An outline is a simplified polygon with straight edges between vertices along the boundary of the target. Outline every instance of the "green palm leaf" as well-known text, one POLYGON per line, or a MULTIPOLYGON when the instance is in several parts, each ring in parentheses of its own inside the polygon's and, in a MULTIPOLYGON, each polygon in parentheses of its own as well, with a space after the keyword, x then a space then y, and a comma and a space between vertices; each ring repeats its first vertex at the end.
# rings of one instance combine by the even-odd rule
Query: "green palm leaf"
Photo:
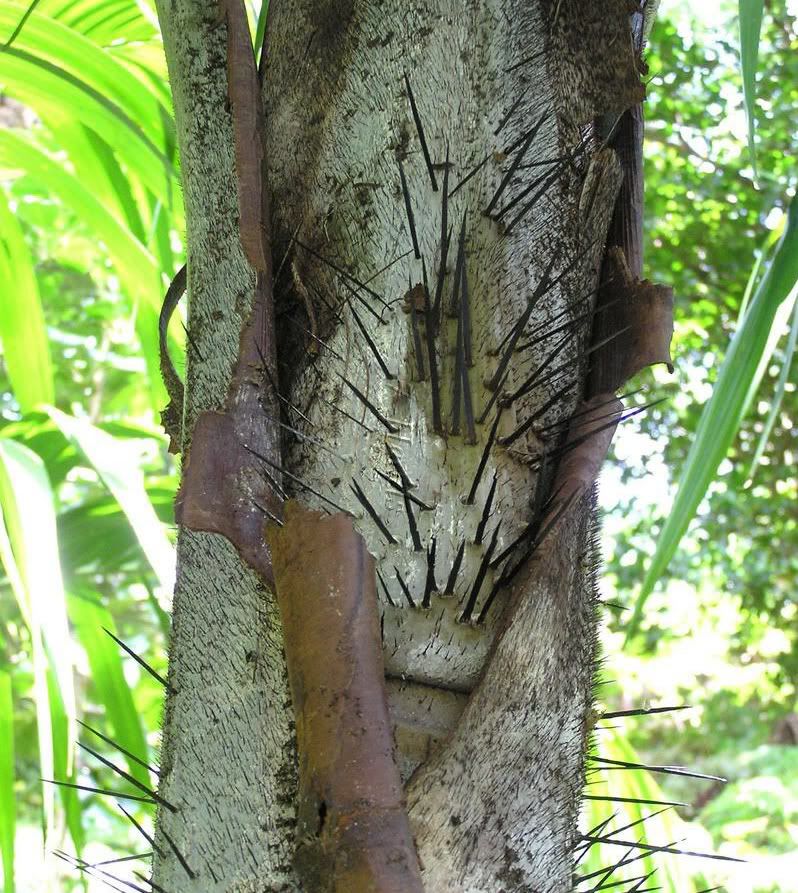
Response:
POLYGON ((760 36, 763 14, 764 0, 739 0, 739 16, 741 59, 744 99, 748 125, 748 143, 753 167, 756 174, 755 144, 754 140, 756 117, 756 77, 760 36))
MULTIPOLYGON (((171 160, 175 143, 175 131, 170 109, 146 81, 135 76, 111 54, 76 32, 58 22, 39 15, 30 18, 12 46, 0 54, 0 73, 10 94, 18 96, 42 114, 61 112, 98 132, 148 188, 152 190, 168 205, 179 199, 175 169, 171 160)), ((7 3, 0 7, 0 34, 11 31, 24 8, 7 3)))
POLYGON ((171 591, 174 583, 174 550, 166 534, 165 528, 156 515, 145 489, 143 476, 137 462, 121 442, 83 419, 78 419, 55 409, 50 409, 49 414, 64 435, 77 446, 121 507, 137 537, 143 551, 165 591, 171 591))
POLYGON ((139 301, 137 328, 150 376, 154 405, 160 407, 165 403, 166 397, 160 377, 157 321, 162 297, 161 288, 161 276, 157 264, 149 251, 98 199, 90 190, 34 145, 8 130, 0 130, 0 163, 12 168, 22 168, 50 194, 59 198, 102 240, 127 292, 139 301))
POLYGON ((645 577, 627 629, 627 640, 637 631, 645 602, 673 556, 697 509, 734 439, 751 400, 753 383, 762 367, 762 360, 768 349, 778 311, 798 283, 798 201, 793 200, 789 208, 785 230, 775 250, 771 263, 756 289, 746 312, 739 323, 728 350, 709 401, 703 410, 693 442, 682 470, 674 503, 661 532, 654 555, 645 577))
POLYGON ((11 674, 0 670, 0 853, 2 858, 3 876, 3 893, 14 893, 15 888, 14 873, 14 848, 16 820, 14 781, 14 716, 11 674))
MULTIPOLYGON (((24 620, 30 632, 34 670, 34 686, 37 714, 40 763, 43 778, 52 778, 57 771, 68 777, 71 771, 72 742, 76 732, 76 707, 65 596, 60 568, 53 496, 45 467, 40 457, 23 445, 0 436, 0 505, 3 523, 0 527, 0 555, 24 620)), ((54 823, 54 800, 52 787, 44 784, 45 828, 52 828, 54 823)))
POLYGON ((19 406, 24 411, 31 410, 39 404, 53 403, 54 397, 53 374, 44 317, 32 260, 18 223, 5 201, 5 195, 0 192, 0 292, 3 296, 0 306, 0 341, 2 345, 5 368, 19 406))

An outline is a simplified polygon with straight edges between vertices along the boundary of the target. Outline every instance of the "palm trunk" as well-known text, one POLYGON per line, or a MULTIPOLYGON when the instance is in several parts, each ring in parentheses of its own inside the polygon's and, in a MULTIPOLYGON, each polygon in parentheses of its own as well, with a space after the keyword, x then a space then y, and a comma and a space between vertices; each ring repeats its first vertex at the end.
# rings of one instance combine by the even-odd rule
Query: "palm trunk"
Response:
MULTIPOLYGON (((595 295, 607 228, 623 173, 613 151, 596 145, 589 126, 596 117, 616 115, 641 98, 626 4, 530 0, 271 1, 264 72, 266 170, 271 200, 278 374, 283 426, 283 488, 316 510, 349 512, 376 561, 387 688, 425 889, 430 891, 569 890, 590 709, 596 638, 592 479, 611 432, 590 439, 590 450, 568 450, 586 430, 570 420, 585 398, 595 295)), ((292 865, 296 812, 296 758, 279 620, 273 595, 225 537, 182 527, 162 762, 162 791, 179 810, 159 814, 155 882, 170 891, 300 889, 292 865)), ((224 404, 256 286, 239 241, 232 123, 226 103, 225 28, 203 3, 158 3, 177 113, 188 224, 189 332, 186 433, 200 413, 224 404)), ((592 419, 602 419, 615 409, 610 389, 598 396, 592 419)), ((277 422, 269 415, 260 436, 273 445, 277 422)))

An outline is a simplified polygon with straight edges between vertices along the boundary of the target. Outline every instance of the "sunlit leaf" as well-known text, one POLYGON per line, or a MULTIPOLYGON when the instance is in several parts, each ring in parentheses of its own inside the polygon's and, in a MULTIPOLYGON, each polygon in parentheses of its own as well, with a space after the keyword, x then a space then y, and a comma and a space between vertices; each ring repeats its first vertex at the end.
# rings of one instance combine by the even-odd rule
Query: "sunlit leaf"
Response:
POLYGON ((18 223, 6 203, 5 195, 0 192, 0 292, 3 296, 0 302, 0 337, 5 368, 21 410, 27 411, 42 403, 53 403, 54 390, 49 346, 38 288, 31 258, 18 223))
POLYGON ((798 201, 793 200, 789 208, 785 230, 775 250, 771 263, 756 289, 747 312, 740 322, 729 346, 710 399, 702 412, 691 448, 683 466, 674 503, 661 531, 655 552, 635 604, 634 612, 627 628, 627 638, 634 634, 640 622, 645 601, 666 569, 737 433, 750 400, 751 384, 756 377, 773 332, 774 322, 780 307, 798 283, 798 201))
MULTIPOLYGON (((90 575, 100 573, 117 576, 132 565, 131 573, 140 576, 146 558, 127 518, 116 500, 109 494, 104 494, 61 512, 58 518, 59 535, 63 564, 69 580, 76 574, 90 575)), ((163 524, 168 523, 173 517, 174 488, 148 486, 147 495, 163 524)))
MULTIPOLYGON (((0 554, 24 619, 29 628, 33 654, 41 775, 50 779, 58 768, 68 775, 71 771, 72 744, 76 727, 76 707, 64 589, 61 576, 53 497, 42 459, 22 444, 0 437, 0 503, 4 523, 0 532, 0 554), (48 690, 48 673, 52 667, 52 690, 48 690)), ((49 785, 43 785, 46 827, 51 828, 54 820, 53 792, 49 785)))
POLYGON ((171 591, 174 584, 174 550, 166 534, 165 528, 156 515, 145 490, 143 476, 138 463, 128 445, 112 437, 85 420, 70 416, 56 409, 49 409, 50 416, 67 438, 76 444, 124 511, 152 568, 165 591, 171 591))
POLYGON ((764 0, 739 0, 740 52, 745 104, 748 124, 748 141, 753 167, 756 172, 756 160, 754 139, 756 119, 756 77, 758 62, 759 44, 763 13, 764 0))
POLYGON ((258 17, 254 41, 254 50, 256 55, 259 59, 263 51, 264 39, 269 6, 269 0, 264 0, 261 6, 258 17))
POLYGON ((137 317, 137 329, 144 351, 156 404, 165 404, 166 396, 160 379, 157 320, 162 299, 160 273, 152 255, 142 244, 92 193, 89 186, 83 184, 31 143, 8 130, 0 130, 0 163, 12 168, 22 168, 53 196, 57 196, 66 205, 103 241, 125 287, 129 294, 140 302, 140 311, 137 317))
MULTIPOLYGON (((175 139, 173 119, 158 97, 111 55, 75 31, 45 16, 37 14, 31 17, 13 45, 0 54, 0 74, 7 90, 45 115, 49 109, 55 114, 60 110, 98 132, 150 189, 169 205, 178 199, 176 173, 169 153, 175 139)), ((7 2, 0 6, 0 34, 13 28, 25 7, 7 2)))
MULTIPOLYGON (((104 628, 116 633, 116 628, 111 614, 97 602, 88 597, 69 597, 69 614, 80 641, 88 657, 92 679, 98 699, 103 705, 109 731, 100 730, 126 750, 145 762, 149 762, 149 754, 140 719, 129 687, 126 681, 119 646, 104 632, 104 628)), ((123 760, 127 763, 128 771, 143 784, 151 785, 152 781, 147 770, 132 758, 120 756, 115 762, 123 760)), ((86 742, 95 749, 99 749, 96 741, 90 743, 87 737, 86 742)))
POLYGON ((122 35, 127 42, 138 42, 151 40, 158 33, 157 19, 151 3, 147 0, 73 0, 43 0, 41 11, 60 21, 99 44, 106 45, 119 40, 122 35))
POLYGON ((16 815, 14 781, 14 717, 11 675, 4 671, 0 671, 0 853, 2 858, 3 876, 4 881, 3 888, 4 893, 14 893, 15 888, 14 873, 14 847, 16 823, 16 815))

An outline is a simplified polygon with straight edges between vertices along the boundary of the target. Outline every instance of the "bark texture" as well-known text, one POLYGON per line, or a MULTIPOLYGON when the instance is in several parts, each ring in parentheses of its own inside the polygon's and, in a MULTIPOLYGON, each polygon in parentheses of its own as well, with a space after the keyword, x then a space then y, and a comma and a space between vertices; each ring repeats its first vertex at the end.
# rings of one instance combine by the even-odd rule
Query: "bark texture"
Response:
MULTIPOLYGON (((252 893, 256 891, 296 889, 292 862, 296 788, 293 725, 277 607, 261 576, 247 565, 227 537, 182 525, 178 543, 178 569, 161 761, 161 789, 179 811, 158 814, 157 842, 164 855, 154 859, 154 881, 170 893, 252 893)), ((247 473, 239 483, 234 530, 261 531, 263 515, 252 506, 253 494, 262 487, 262 478, 240 441, 267 455, 275 445, 274 426, 258 403, 260 379, 253 364, 248 377, 240 361, 253 351, 253 333, 264 329, 253 314, 259 287, 241 246, 233 131, 228 100, 226 27, 217 6, 193 0, 164 0, 159 9, 179 132, 183 187, 187 211, 189 334, 183 444, 184 464, 192 465, 191 440, 201 413, 206 427, 226 428, 230 417, 221 413, 229 401, 258 409, 248 430, 238 428, 228 435, 239 442, 203 442, 203 449, 218 460, 223 482, 238 475, 237 465, 224 450, 234 448, 247 473)), ((229 515, 230 503, 220 506, 220 521, 229 515)))
MULTIPOLYGON (((583 452, 585 412, 613 415, 615 405, 582 403, 591 357, 592 311, 606 232, 622 174, 616 154, 593 138, 592 120, 620 113, 642 97, 624 0, 592 5, 569 0, 337 0, 271 0, 264 71, 266 181, 271 194, 281 415, 270 405, 246 437, 264 456, 276 454, 275 433, 282 425, 283 480, 251 454, 240 497, 294 495, 316 511, 347 512, 375 559, 388 695, 426 891, 568 891, 596 657, 592 481, 613 427, 605 424, 583 452)), ((156 863, 155 881, 171 892, 298 890, 291 865, 296 821, 295 755, 280 631, 272 595, 223 535, 182 529, 164 742, 164 794, 180 811, 158 819, 166 857, 156 863)), ((200 413, 229 406, 233 392, 251 399, 237 352, 252 315, 256 279, 241 250, 233 130, 226 104, 225 21, 197 0, 161 0, 159 6, 177 111, 189 232, 189 333, 186 434, 200 413)))

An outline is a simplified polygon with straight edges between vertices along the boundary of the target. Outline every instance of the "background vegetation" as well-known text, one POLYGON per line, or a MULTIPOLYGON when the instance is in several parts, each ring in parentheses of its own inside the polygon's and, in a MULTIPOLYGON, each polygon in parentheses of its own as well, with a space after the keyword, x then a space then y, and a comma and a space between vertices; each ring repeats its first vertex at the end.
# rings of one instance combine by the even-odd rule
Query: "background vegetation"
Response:
MULTIPOLYGON (((689 710, 598 723, 599 756, 658 766, 686 765, 730 783, 610 767, 591 773, 588 793, 685 803, 625 830, 658 807, 621 807, 600 834, 752 860, 749 867, 603 846, 585 850, 580 890, 606 889, 622 878, 654 877, 613 889, 775 891, 798 890, 798 718, 795 701, 798 672, 798 524, 795 459, 796 376, 793 230, 784 221, 796 180, 793 154, 798 116, 798 8, 783 0, 765 4, 759 55, 749 53, 763 3, 740 3, 748 35, 748 92, 743 93, 737 3, 696 5, 663 0, 648 54, 646 276, 673 285, 676 296, 676 375, 648 374, 640 384, 668 400, 621 430, 602 482, 605 529, 606 660, 598 696, 608 711, 689 704, 689 710), (726 397, 714 408, 713 439, 724 424, 734 437, 717 473, 703 448, 687 462, 702 415, 735 331, 738 346, 762 348, 726 367, 726 397), (662 579, 642 608, 641 579, 680 538, 668 515, 686 524, 693 512, 683 494, 670 513, 677 481, 687 466, 712 481, 708 491, 687 480, 698 512, 670 563, 648 575, 662 579), (756 173, 749 150, 746 104, 753 109, 751 72, 756 70, 756 173), (611 876, 600 867, 627 859, 611 876)), ((104 631, 115 634, 163 675, 173 572, 172 509, 177 473, 156 420, 165 400, 157 369, 157 313, 168 281, 182 261, 183 218, 170 98, 151 0, 7 0, 0 13, 0 146, 0 560, 0 838, 5 892, 70 889, 79 873, 53 854, 61 849, 87 861, 90 889, 110 874, 140 885, 146 858, 150 845, 110 797, 41 782, 41 777, 143 797, 158 777, 149 765, 156 760, 162 686, 104 631), (101 761, 112 760, 129 775, 123 780, 101 761)), ((593 799, 583 819, 586 831, 611 817, 608 804, 593 799)), ((148 832, 153 807, 134 799, 120 802, 148 832)), ((174 357, 180 357, 184 335, 178 319, 170 332, 174 357)), ((262 35, 262 16, 252 9, 253 34, 262 35)))

